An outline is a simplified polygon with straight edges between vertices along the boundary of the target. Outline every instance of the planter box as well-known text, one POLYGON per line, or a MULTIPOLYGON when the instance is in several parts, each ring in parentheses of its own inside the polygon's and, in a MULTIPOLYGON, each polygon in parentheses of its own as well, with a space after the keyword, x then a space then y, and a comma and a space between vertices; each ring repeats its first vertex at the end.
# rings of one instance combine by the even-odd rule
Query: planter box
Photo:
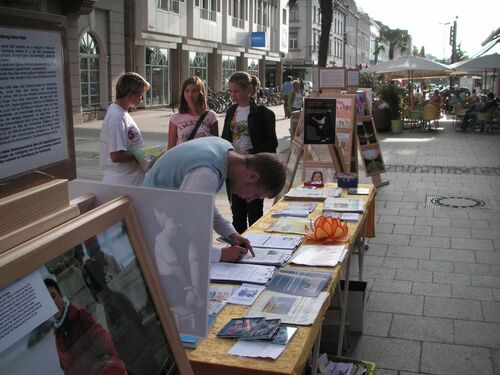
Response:
POLYGON ((374 123, 377 131, 391 131, 391 113, 390 109, 386 108, 382 109, 374 109, 372 113, 374 123))

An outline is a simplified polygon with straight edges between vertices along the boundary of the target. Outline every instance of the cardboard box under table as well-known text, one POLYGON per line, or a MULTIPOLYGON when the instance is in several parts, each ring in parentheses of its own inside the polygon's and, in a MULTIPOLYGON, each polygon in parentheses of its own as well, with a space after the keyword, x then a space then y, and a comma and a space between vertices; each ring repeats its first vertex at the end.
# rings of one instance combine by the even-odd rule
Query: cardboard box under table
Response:
MULTIPOLYGON (((349 253, 344 262, 336 267, 314 267, 314 269, 332 271, 332 278, 326 289, 330 296, 323 305, 319 315, 311 326, 300 326, 297 332, 287 346, 284 352, 275 360, 270 359, 250 358, 229 355, 228 352, 236 340, 216 338, 216 333, 232 318, 241 317, 245 315, 249 307, 227 304, 217 317, 216 321, 209 331, 208 337, 201 342, 195 350, 187 350, 188 358, 195 374, 215 374, 219 375, 232 374, 245 374, 249 375, 262 374, 302 374, 313 349, 319 340, 323 319, 331 302, 332 297, 344 270, 348 276, 347 268, 356 241, 366 228, 367 210, 360 222, 348 223, 349 231, 349 241, 347 245, 349 249, 349 253)), ((281 200, 248 230, 252 232, 264 232, 267 227, 276 220, 272 216, 272 211, 286 207, 289 201, 281 200)), ((370 194, 356 197, 365 200, 365 208, 373 206, 374 192, 374 186, 360 184, 360 187, 370 187, 370 194)), ((322 214, 323 205, 320 201, 310 217, 315 218, 322 214)), ((347 196, 346 190, 341 196, 347 196)), ((337 185, 327 184, 331 187, 337 185)))

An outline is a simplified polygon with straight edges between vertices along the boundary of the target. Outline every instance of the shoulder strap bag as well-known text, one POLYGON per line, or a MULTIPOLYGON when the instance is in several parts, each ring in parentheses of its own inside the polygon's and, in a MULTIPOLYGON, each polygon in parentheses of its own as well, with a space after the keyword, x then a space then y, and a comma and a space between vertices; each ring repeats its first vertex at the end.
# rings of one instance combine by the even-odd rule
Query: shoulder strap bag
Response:
POLYGON ((196 134, 200 126, 208 113, 208 111, 205 111, 205 112, 201 114, 193 129, 188 138, 187 141, 192 140, 196 134))

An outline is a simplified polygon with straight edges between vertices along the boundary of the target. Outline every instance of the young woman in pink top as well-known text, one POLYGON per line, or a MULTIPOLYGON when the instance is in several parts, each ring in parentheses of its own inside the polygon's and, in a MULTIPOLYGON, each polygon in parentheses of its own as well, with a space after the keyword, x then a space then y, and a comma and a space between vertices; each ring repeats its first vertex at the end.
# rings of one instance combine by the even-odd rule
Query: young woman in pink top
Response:
MULTIPOLYGON (((171 116, 169 124, 168 139, 168 150, 176 145, 187 141, 200 116, 207 110, 207 106, 205 86, 202 80, 198 76, 188 78, 184 81, 182 86, 178 113, 171 116)), ((218 136, 218 116, 213 110, 209 110, 193 138, 208 136, 218 136)))

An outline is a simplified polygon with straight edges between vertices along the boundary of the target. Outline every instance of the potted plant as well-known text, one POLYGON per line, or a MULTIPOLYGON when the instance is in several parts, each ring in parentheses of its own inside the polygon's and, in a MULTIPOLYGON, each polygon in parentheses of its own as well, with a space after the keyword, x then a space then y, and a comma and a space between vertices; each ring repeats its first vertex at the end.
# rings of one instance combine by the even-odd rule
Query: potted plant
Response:
POLYGON ((378 91, 378 95, 381 100, 386 103, 390 111, 391 123, 391 127, 393 132, 400 132, 402 128, 401 117, 400 108, 401 110, 401 95, 404 91, 393 84, 387 84, 379 87, 378 91))

